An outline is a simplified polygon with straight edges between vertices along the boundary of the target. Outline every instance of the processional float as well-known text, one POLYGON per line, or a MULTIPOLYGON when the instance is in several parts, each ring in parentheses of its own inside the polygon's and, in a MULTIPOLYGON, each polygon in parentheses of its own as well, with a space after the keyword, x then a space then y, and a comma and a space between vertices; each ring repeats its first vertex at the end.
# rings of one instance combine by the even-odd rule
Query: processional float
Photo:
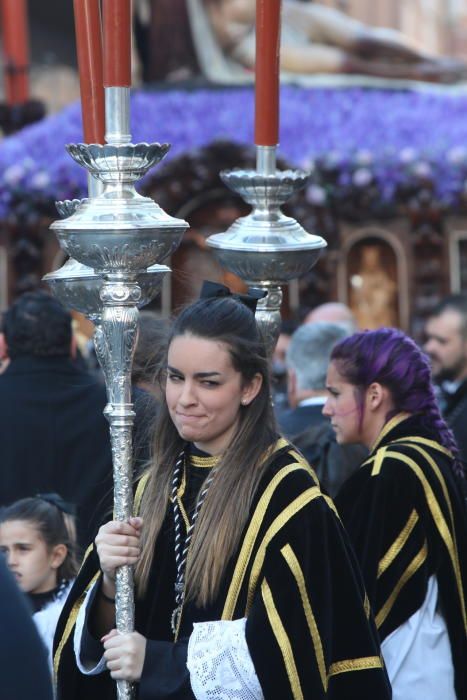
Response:
MULTIPOLYGON (((163 277, 170 269, 161 263, 177 249, 188 224, 167 214, 152 200, 137 194, 134 184, 165 156, 169 148, 168 144, 148 143, 132 144, 130 131, 131 39, 131 0, 102 0, 102 22, 98 0, 74 0, 85 143, 67 145, 71 157, 88 171, 89 198, 56 203, 62 218, 51 225, 69 258, 62 268, 45 276, 53 292, 67 307, 78 310, 92 320, 96 327, 94 338, 96 353, 104 373, 108 397, 105 413, 110 425, 113 462, 115 520, 126 521, 132 514, 132 433, 134 414, 131 396, 131 367, 136 342, 138 309, 156 297, 163 277)), ((279 50, 281 0, 257 0, 256 139, 258 168, 254 171, 233 171, 221 174, 226 183, 254 207, 250 215, 235 222, 227 232, 212 236, 207 240, 222 264, 251 284, 266 289, 267 295, 260 303, 256 318, 265 329, 271 353, 280 327, 281 285, 308 272, 326 244, 322 238, 306 233, 298 223, 281 212, 280 207, 296 190, 305 185, 308 175, 301 171, 277 172, 276 153, 278 138, 279 50)), ((121 633, 134 631, 134 592, 132 567, 120 567, 116 576, 116 628, 121 633)), ((131 700, 134 686, 126 681, 117 681, 118 700, 131 700)))

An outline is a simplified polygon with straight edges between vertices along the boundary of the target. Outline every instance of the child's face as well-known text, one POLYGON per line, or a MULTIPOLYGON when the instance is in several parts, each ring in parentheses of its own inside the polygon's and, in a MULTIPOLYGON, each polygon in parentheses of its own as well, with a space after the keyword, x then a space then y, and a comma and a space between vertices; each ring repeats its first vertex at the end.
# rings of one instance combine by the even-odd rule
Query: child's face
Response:
POLYGON ((41 593, 49 591, 57 586, 57 573, 56 558, 53 551, 49 549, 33 523, 21 520, 6 521, 0 525, 0 550, 5 556, 7 565, 14 575, 21 590, 26 593, 41 593))

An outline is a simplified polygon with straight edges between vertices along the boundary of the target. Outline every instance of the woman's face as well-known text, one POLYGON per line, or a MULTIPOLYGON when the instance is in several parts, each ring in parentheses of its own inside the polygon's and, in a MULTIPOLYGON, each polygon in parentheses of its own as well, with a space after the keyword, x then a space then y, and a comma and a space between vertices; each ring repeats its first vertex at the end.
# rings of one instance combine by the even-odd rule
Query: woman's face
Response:
POLYGON ((344 380, 337 370, 335 364, 331 362, 328 369, 326 384, 328 395, 322 413, 329 418, 336 435, 336 441, 341 444, 350 443, 357 443, 362 441, 362 432, 360 424, 360 414, 355 392, 355 387, 344 380))
POLYGON ((250 384, 245 385, 241 374, 233 366, 228 348, 224 343, 187 334, 173 338, 168 351, 168 367, 166 389, 166 399, 170 416, 182 439, 192 442, 200 449, 212 455, 220 454, 227 448, 238 425, 241 406, 249 404, 257 395, 261 387, 262 380, 261 375, 256 375, 250 384))
POLYGON ((22 591, 28 593, 43 593, 54 589, 57 584, 57 573, 56 558, 54 552, 49 549, 34 524, 24 520, 13 520, 2 523, 0 527, 0 550, 4 555, 8 566, 22 591))

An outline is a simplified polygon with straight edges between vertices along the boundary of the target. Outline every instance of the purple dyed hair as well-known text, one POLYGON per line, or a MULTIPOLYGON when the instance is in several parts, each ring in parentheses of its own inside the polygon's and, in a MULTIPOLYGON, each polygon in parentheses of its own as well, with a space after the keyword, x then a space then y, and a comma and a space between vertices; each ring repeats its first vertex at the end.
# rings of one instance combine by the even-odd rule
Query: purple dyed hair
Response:
POLYGON ((466 478, 464 468, 458 458, 458 450, 453 434, 442 418, 437 404, 431 380, 431 371, 428 359, 415 342, 401 331, 390 328, 383 328, 378 330, 358 332, 336 344, 331 355, 331 361, 336 363, 339 374, 357 389, 357 398, 362 419, 364 407, 364 391, 374 382, 381 384, 390 391, 395 408, 387 414, 387 421, 400 412, 416 413, 421 415, 426 426, 437 434, 440 443, 454 454, 453 469, 458 476, 466 478))

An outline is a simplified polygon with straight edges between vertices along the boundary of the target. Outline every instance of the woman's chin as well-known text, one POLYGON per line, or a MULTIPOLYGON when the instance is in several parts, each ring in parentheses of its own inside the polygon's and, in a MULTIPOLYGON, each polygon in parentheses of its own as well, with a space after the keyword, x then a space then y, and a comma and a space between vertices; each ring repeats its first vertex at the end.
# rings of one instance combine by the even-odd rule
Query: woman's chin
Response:
POLYGON ((181 426, 178 426, 177 430, 181 438, 189 442, 195 442, 202 438, 197 430, 192 427, 185 425, 181 426))

